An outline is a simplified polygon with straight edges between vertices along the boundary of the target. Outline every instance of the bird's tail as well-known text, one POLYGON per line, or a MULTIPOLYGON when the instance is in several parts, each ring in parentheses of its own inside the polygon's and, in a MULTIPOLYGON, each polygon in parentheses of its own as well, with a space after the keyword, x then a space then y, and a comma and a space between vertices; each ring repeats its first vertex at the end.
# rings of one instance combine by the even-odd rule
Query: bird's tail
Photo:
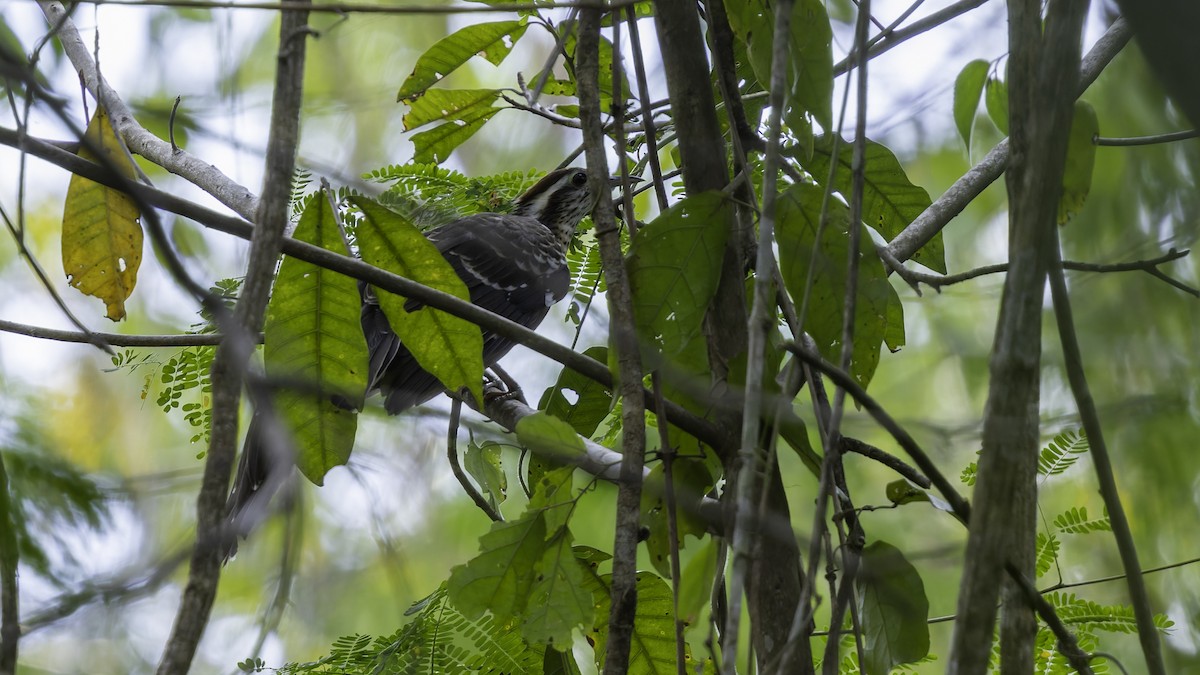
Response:
POLYGON ((237 553, 239 538, 244 539, 268 516, 271 499, 291 474, 294 453, 289 435, 273 411, 260 406, 255 411, 248 428, 231 492, 227 500, 223 536, 220 543, 226 562, 237 553))

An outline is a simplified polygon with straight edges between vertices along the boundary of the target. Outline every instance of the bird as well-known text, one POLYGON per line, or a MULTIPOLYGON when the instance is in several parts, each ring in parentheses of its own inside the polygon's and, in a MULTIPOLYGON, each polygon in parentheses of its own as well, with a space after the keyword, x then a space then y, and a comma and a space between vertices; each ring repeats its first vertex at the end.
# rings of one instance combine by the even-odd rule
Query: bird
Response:
MULTIPOLYGON (((472 303, 526 327, 536 329, 553 305, 566 296, 571 281, 566 256, 579 224, 594 208, 600 195, 592 192, 585 168, 563 168, 548 173, 515 200, 509 213, 481 213, 465 216, 429 230, 425 234, 465 284, 472 303)), ((394 416, 432 399, 445 390, 439 380, 421 367, 394 331, 380 305, 374 288, 360 281, 361 323, 369 354, 367 395, 381 394, 386 412, 394 416)), ((245 538, 266 513, 266 502, 281 481, 262 437, 260 412, 255 409, 226 509, 225 560, 236 553, 238 536, 245 538)), ((489 368, 509 352, 516 343, 483 328, 483 363, 489 368)), ((410 299, 405 306, 406 311, 415 311, 423 305, 410 299)), ((609 187, 616 187, 620 178, 611 178, 609 187)))

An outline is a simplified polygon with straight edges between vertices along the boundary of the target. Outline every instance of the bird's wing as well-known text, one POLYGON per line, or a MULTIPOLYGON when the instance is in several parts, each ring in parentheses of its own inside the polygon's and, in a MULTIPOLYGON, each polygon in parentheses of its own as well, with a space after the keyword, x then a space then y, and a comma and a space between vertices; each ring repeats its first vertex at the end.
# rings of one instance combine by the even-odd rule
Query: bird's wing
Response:
MULTIPOLYGON (((493 214, 480 214, 458 220, 430 231, 427 235, 466 285, 472 303, 527 327, 534 327, 543 319, 549 307, 564 296, 569 287, 569 273, 565 260, 549 230, 534 219, 493 214)), ((438 380, 422 369, 392 330, 371 288, 362 284, 362 323, 370 355, 369 391, 380 389, 385 397, 385 407, 391 415, 426 401, 443 390, 438 380)), ((485 330, 484 363, 489 367, 510 350, 512 343, 485 330)), ((417 311, 424 304, 410 299, 405 306, 406 311, 417 311)))

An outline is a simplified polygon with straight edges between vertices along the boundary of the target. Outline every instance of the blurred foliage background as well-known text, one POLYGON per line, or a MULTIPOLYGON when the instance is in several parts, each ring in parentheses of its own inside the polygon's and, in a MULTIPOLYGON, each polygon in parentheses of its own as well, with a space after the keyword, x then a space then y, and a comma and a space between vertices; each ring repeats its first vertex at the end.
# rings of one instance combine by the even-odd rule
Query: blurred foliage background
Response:
MULTIPOLYGON (((22 608, 33 629, 22 642, 22 673, 145 672, 157 661, 179 595, 181 572, 154 573, 188 544, 203 448, 180 413, 164 414, 155 404, 161 367, 174 350, 139 351, 147 360, 118 367, 96 349, 5 334, 0 338, 0 448, 30 513, 57 514, 28 520, 29 543, 44 555, 43 563, 22 568, 22 608)), ((460 492, 444 461, 445 408, 440 403, 401 418, 366 417, 351 466, 332 472, 323 488, 297 483, 292 509, 246 542, 225 572, 218 602, 195 671, 229 672, 265 638, 262 657, 271 665, 319 657, 339 635, 392 633, 410 604, 433 591, 453 566, 471 557, 490 522, 460 492)), ((1143 564, 1155 567, 1197 559, 1200 498, 1200 328, 1198 300, 1144 273, 1068 275, 1088 374, 1101 411, 1143 564)), ((276 26, 271 12, 84 5, 74 16, 89 41, 97 33, 102 69, 147 125, 164 136, 171 102, 183 97, 174 130, 179 144, 257 190, 273 74, 276 26)), ((360 174, 411 156, 394 94, 418 55, 438 38, 480 15, 318 15, 312 21, 321 36, 310 43, 300 161, 313 175, 370 192, 360 174)), ((893 279, 904 301, 908 346, 881 360, 871 391, 952 476, 975 459, 986 392, 987 362, 1003 278, 995 274, 920 296, 893 279)), ((1000 59, 1005 49, 1003 3, 989 3, 958 21, 885 54, 872 62, 869 136, 895 150, 913 181, 936 197, 1002 137, 982 116, 969 153, 953 130, 950 93, 957 71, 971 58, 1000 59)), ((1098 149, 1090 199, 1064 232, 1066 259, 1096 262, 1137 260, 1196 245, 1200 140, 1164 145, 1098 149)), ((921 503, 864 514, 864 526, 905 550, 923 575, 933 617, 953 614, 966 532, 946 514, 921 503)), ((516 111, 505 111, 456 153, 448 165, 473 176, 522 168, 550 170, 579 143, 579 134, 516 111)), ((1139 136, 1188 127, 1165 98, 1134 46, 1129 46, 1084 95, 1098 113, 1102 136, 1139 136)), ((67 293, 57 250, 66 172, 29 160, 24 190, 25 242, 79 316, 102 331, 102 306, 67 293)), ((1171 672, 1200 672, 1200 578, 1193 563, 1148 576, 1156 610, 1176 621, 1166 645, 1171 672)), ((1004 186, 996 183, 944 230, 951 272, 1005 260, 1006 220, 1004 186)), ((199 320, 149 254, 121 333, 178 333, 199 320)), ((0 319, 68 328, 9 237, 0 241, 0 319)), ((212 281, 237 275, 244 266, 245 246, 178 218, 169 227, 195 276, 212 281)), ((1119 558, 1107 536, 1063 537, 1061 564, 1038 583, 1082 582, 1120 573, 1119 558)), ((1047 313, 1043 381, 1044 438, 1078 426, 1051 317, 1047 313)), ((499 69, 482 62, 454 74, 453 87, 510 86, 541 68, 549 45, 526 40, 499 69)), ((1047 520, 1073 506, 1102 510, 1087 460, 1044 483, 1041 508, 1047 520)), ((604 485, 588 509, 575 515, 577 543, 610 547, 613 490, 604 485)), ((857 503, 887 505, 882 486, 893 477, 876 464, 852 456, 846 464, 857 503)), ((33 3, 0 2, 0 20, 28 52, 46 29, 33 3)), ((806 531, 815 482, 793 456, 782 458, 798 532, 806 531)), ((518 349, 506 360, 534 401, 558 369, 518 349)), ((19 156, 0 147, 0 203, 12 213, 17 205, 19 156)), ((39 66, 59 91, 77 91, 69 64, 47 46, 39 66)), ((895 448, 862 414, 850 411, 845 432, 891 450, 895 448)), ((1109 581, 1074 590, 1104 604, 1125 602, 1124 584, 1109 581)), ((158 186, 206 202, 179 180, 143 162, 158 186)), ((1200 287, 1200 270, 1190 256, 1168 267, 1173 277, 1200 287)), ((560 309, 541 328, 567 342, 571 335, 560 309)), ((952 623, 935 623, 932 652, 944 655, 952 623)), ((849 45, 851 25, 835 20, 835 58, 849 45)), ((1094 9, 1087 38, 1097 38, 1109 17, 1105 6, 1094 9)), ((1117 636, 1108 651, 1136 655, 1134 636, 1117 636)), ((888 22, 907 2, 876 2, 874 11, 888 22)), ((66 138, 65 131, 48 123, 30 128, 36 137, 66 138)), ((603 341, 600 328, 585 331, 580 348, 603 341)), ((847 2, 833 2, 830 15, 851 20, 847 2)), ((476 419, 478 440, 495 433, 476 419)), ((5 106, 0 123, 12 127, 12 114, 5 106)), ((942 672, 936 661, 921 672, 942 672)))

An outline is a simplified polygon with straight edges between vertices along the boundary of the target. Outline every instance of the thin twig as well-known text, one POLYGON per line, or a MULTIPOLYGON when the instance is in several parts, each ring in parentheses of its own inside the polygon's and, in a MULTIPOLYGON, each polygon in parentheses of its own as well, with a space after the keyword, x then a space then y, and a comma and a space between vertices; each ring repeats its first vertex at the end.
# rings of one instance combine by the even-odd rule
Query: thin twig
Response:
MULTIPOLYGON (((1072 261, 1062 261, 1062 267, 1067 270, 1096 273, 1108 273, 1138 271, 1143 271, 1193 296, 1200 297, 1200 291, 1185 284, 1167 275, 1157 268, 1163 264, 1177 260, 1190 254, 1190 249, 1181 250, 1171 249, 1166 253, 1155 258, 1119 263, 1095 263, 1072 261)), ((929 274, 905 268, 901 276, 915 283, 923 283, 939 291, 945 287, 987 275, 1009 271, 1009 263, 1000 263, 980 267, 954 274, 945 275, 929 274)))
POLYGON ((1176 142, 1200 137, 1200 130, 1193 129, 1148 136, 1118 138, 1097 136, 1092 140, 1096 145, 1103 146, 1124 147, 1149 145, 1176 142))
POLYGON ((970 508, 967 502, 910 435, 849 374, 830 363, 814 352, 793 342, 787 342, 782 347, 832 380, 836 386, 842 387, 884 430, 888 432, 926 475, 950 505, 953 512, 965 521, 969 518, 970 508))
POLYGON ((220 334, 138 335, 131 335, 91 332, 87 333, 29 325, 0 319, 0 332, 4 332, 42 339, 65 342, 88 344, 97 338, 112 346, 121 347, 177 347, 210 346, 219 344, 223 338, 220 334))
POLYGON ((472 501, 494 522, 501 522, 503 518, 474 486, 464 472, 460 463, 457 448, 457 442, 462 403, 461 399, 457 397, 452 397, 447 436, 447 458, 453 474, 472 501))
POLYGON ((16 673, 19 644, 22 631, 19 621, 19 588, 18 577, 19 551, 17 539, 17 514, 4 461, 3 453, 0 453, 0 673, 16 673))
POLYGON ((1060 244, 1055 236, 1051 251, 1052 258, 1049 264, 1049 281, 1068 380, 1088 439, 1102 497, 1110 519, 1113 534, 1127 577, 1127 584, 1134 611, 1139 638, 1149 672, 1161 675, 1165 670, 1158 632, 1154 624, 1149 597, 1141 574, 1136 545, 1122 504, 1111 458, 1108 452, 1099 415, 1084 372, 1083 359, 1075 328, 1066 281, 1062 270, 1060 244))

